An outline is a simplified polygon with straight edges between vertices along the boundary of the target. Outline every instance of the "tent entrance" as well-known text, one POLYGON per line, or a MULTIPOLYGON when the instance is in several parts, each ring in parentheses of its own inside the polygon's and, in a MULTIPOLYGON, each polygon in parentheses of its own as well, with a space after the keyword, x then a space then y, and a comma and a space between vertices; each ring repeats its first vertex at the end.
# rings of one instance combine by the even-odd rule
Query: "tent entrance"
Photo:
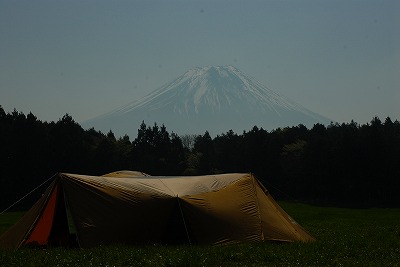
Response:
POLYGON ((69 246, 75 247, 79 247, 79 243, 78 239, 77 230, 73 216, 71 212, 71 210, 68 204, 68 201, 64 200, 66 215, 66 221, 68 229, 69 235, 68 242, 69 246))
POLYGON ((37 245, 42 246, 46 245, 55 246, 66 246, 69 244, 70 234, 68 225, 68 221, 64 196, 61 189, 59 184, 55 184, 51 193, 45 205, 41 214, 33 228, 24 243, 28 245, 37 245))
POLYGON ((183 216, 178 197, 176 197, 176 203, 175 203, 170 217, 167 223, 166 231, 164 236, 163 239, 163 243, 168 244, 175 245, 190 244, 190 239, 187 231, 185 222, 183 216))

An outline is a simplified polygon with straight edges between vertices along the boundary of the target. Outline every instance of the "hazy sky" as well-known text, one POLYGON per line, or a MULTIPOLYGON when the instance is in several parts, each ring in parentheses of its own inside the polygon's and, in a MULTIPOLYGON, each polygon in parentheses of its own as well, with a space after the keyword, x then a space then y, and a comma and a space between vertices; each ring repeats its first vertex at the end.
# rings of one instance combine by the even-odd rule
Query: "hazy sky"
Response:
POLYGON ((339 122, 348 122, 353 119, 360 123, 367 123, 376 115, 385 118, 400 119, 400 1, 379 0, 371 1, 367 0, 237 1, 218 0, 206 1, 175 1, 47 0, 0 0, 0 104, 8 113, 15 108, 27 114, 30 110, 41 120, 57 120, 67 113, 79 122, 107 112, 122 105, 142 97, 180 75, 190 68, 213 65, 232 65, 274 90, 288 97, 313 111, 339 122))

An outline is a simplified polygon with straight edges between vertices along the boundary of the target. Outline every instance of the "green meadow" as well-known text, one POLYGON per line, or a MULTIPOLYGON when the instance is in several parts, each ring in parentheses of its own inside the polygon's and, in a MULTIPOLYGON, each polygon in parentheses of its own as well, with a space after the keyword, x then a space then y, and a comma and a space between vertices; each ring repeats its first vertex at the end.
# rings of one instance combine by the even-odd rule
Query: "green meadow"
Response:
MULTIPOLYGON (((87 249, 47 248, 24 248, 14 251, 0 250, 0 266, 400 266, 400 209, 349 209, 325 207, 317 207, 298 203, 280 202, 281 206, 300 224, 318 240, 312 243, 293 243, 289 244, 269 242, 222 246, 142 246, 106 246, 87 249)), ((21 213, 10 213, 0 215, 0 234, 16 221, 21 213)))

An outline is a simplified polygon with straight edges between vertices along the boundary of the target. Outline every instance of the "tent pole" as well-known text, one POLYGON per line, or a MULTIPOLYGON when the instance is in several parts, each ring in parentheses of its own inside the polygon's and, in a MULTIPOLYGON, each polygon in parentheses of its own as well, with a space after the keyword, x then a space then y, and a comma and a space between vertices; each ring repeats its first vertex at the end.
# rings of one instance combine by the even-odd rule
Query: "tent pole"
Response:
POLYGON ((183 212, 181 206, 178 194, 176 197, 178 202, 179 207, 181 215, 184 225, 187 237, 189 244, 190 245, 191 245, 191 241, 189 235, 187 227, 184 216, 183 217, 183 212))

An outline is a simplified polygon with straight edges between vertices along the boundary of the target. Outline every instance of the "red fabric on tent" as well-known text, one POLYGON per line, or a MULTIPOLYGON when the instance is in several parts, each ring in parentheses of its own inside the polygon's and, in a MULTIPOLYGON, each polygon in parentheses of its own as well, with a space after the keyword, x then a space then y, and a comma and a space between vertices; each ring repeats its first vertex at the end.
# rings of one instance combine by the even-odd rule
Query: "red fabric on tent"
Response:
POLYGON ((29 237, 25 243, 28 244, 43 245, 47 245, 49 241, 49 237, 52 229, 57 202, 57 198, 59 193, 59 184, 56 184, 44 210, 41 216, 37 222, 29 237))

